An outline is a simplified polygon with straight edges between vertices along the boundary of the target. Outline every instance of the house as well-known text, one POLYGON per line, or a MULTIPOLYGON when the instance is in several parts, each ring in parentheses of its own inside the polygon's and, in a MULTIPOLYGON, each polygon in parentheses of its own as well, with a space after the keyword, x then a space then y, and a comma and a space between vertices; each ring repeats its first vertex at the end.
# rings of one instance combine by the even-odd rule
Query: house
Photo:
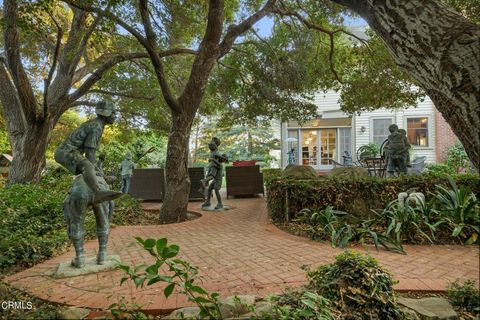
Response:
POLYGON ((458 140, 432 102, 427 96, 416 108, 412 107, 402 110, 395 110, 381 109, 370 112, 364 112, 359 115, 349 116, 341 111, 339 101, 341 92, 331 91, 317 93, 314 98, 314 102, 318 107, 318 117, 301 124, 293 121, 281 123, 280 131, 282 145, 281 152, 281 163, 284 168, 291 161, 296 164, 309 165, 318 170, 327 170, 333 168, 332 159, 342 164, 344 151, 348 151, 356 161, 356 152, 361 146, 371 143, 382 144, 389 134, 388 127, 394 123, 407 131, 407 136, 412 148, 412 158, 426 155, 426 162, 432 163, 445 161, 445 151, 458 140))

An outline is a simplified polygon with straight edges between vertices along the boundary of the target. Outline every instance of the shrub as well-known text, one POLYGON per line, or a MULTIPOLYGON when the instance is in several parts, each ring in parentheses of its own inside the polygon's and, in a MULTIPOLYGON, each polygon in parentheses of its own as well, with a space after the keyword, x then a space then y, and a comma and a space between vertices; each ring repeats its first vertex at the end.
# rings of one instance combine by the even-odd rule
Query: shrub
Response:
POLYGON ((426 169, 425 174, 431 175, 433 177, 441 178, 445 178, 449 176, 457 174, 455 170, 449 166, 445 164, 426 164, 426 169))
POLYGON ((410 201, 406 201, 402 204, 399 200, 395 200, 388 204, 387 206, 380 215, 380 217, 386 220, 386 228, 385 235, 395 240, 397 244, 401 244, 405 238, 411 243, 416 243, 417 238, 433 243, 434 233, 436 231, 436 227, 442 223, 442 221, 433 222, 428 220, 428 215, 425 214, 428 207, 424 200, 418 199, 420 205, 416 205, 410 201), (429 231, 430 237, 425 231, 429 231))
MULTIPOLYGON (((432 177, 428 175, 408 175, 393 179, 383 179, 376 177, 362 177, 350 178, 329 176, 316 180, 296 180, 278 179, 271 182, 267 187, 267 203, 271 219, 275 222, 283 222, 290 218, 294 218, 304 207, 316 211, 321 210, 328 206, 332 206, 338 210, 345 211, 357 217, 368 218, 375 218, 372 209, 385 208, 386 205, 397 198, 398 193, 410 190, 421 192, 428 196, 436 190, 436 185, 448 185, 448 179, 432 177)), ((480 192, 478 188, 479 180, 479 175, 465 174, 454 177, 457 184, 475 192, 480 192)))
POLYGON ((443 186, 438 186, 438 189, 435 195, 439 204, 440 212, 453 228, 452 236, 467 239, 465 243, 469 244, 474 243, 477 239, 480 232, 479 223, 480 225, 479 206, 475 194, 471 193, 468 189, 463 186, 459 188, 455 182, 451 179, 449 179, 451 190, 443 186))
POLYGON ((329 307, 333 304, 329 300, 314 292, 307 290, 303 290, 301 291, 290 291, 278 296, 271 296, 269 300, 273 303, 272 315, 267 314, 263 315, 262 319, 314 319, 331 320, 338 319, 336 312, 329 307))
POLYGON ((457 143, 448 149, 446 154, 447 158, 446 162, 447 166, 451 168, 454 172, 459 172, 461 168, 466 168, 470 166, 470 161, 466 152, 463 146, 460 142, 457 142, 457 143))
MULTIPOLYGON (((0 190, 0 273, 9 272, 12 267, 28 267, 52 257, 58 252, 66 248, 70 243, 67 233, 63 212, 63 202, 72 183, 72 176, 62 170, 53 168, 49 170, 38 184, 32 184, 14 185, 0 190)), ((138 224, 144 220, 144 215, 138 200, 132 198, 127 195, 116 201, 116 207, 112 219, 113 224, 124 225, 138 224)), ((86 238, 90 239, 96 237, 96 224, 94 214, 89 210, 86 214, 85 224, 86 238)))
POLYGON ((282 169, 276 168, 264 168, 266 169, 262 169, 263 177, 264 182, 267 187, 267 189, 270 184, 270 183, 276 179, 280 178, 282 173, 282 169))
POLYGON ((396 304, 393 288, 394 283, 390 274, 378 265, 377 261, 373 258, 369 256, 364 256, 359 253, 350 251, 345 251, 336 257, 334 263, 321 266, 316 270, 307 273, 307 277, 309 281, 308 288, 323 296, 333 302, 338 310, 341 311, 343 316, 348 319, 399 319, 402 315, 396 304))
POLYGON ((480 316, 480 292, 478 288, 473 281, 467 280, 462 284, 457 281, 449 285, 446 292, 448 298, 452 305, 466 311, 474 313, 476 316, 480 316))

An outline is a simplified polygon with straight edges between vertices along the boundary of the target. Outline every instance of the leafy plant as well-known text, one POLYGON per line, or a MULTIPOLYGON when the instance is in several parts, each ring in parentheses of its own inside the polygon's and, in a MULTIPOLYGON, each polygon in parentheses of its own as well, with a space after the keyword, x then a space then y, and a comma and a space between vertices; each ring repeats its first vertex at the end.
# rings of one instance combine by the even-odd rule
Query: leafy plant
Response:
MULTIPOLYGON (((385 233, 385 235, 395 240, 397 244, 402 244, 403 239, 407 239, 414 244, 416 236, 427 240, 428 242, 433 243, 432 239, 428 234, 423 231, 423 229, 427 229, 433 237, 436 230, 436 228, 441 222, 430 223, 422 213, 427 207, 423 204, 420 211, 418 210, 416 205, 414 205, 410 199, 402 203, 402 200, 395 200, 390 202, 380 215, 386 220, 387 227, 385 233)), ((418 201, 423 201, 419 199, 418 201)))
POLYGON ((379 145, 375 143, 370 143, 368 144, 363 146, 359 148, 359 154, 358 158, 361 159, 363 159, 367 157, 376 157, 380 152, 380 145, 379 145))
POLYGON ((146 285, 152 285, 158 282, 168 283, 163 292, 166 298, 172 294, 175 288, 179 288, 180 292, 188 297, 188 300, 197 304, 201 310, 199 316, 215 319, 220 318, 220 311, 218 305, 219 293, 208 293, 204 288, 194 283, 198 278, 198 269, 186 261, 176 258, 180 249, 176 244, 167 245, 167 238, 157 239, 144 239, 136 237, 138 243, 155 258, 155 263, 150 265, 142 264, 130 267, 121 263, 118 268, 126 272, 129 275, 121 279, 121 284, 129 279, 132 280, 137 288, 146 285), (164 266, 169 269, 167 274, 158 274, 164 266))
POLYGON ((445 218, 453 229, 452 234, 453 237, 459 237, 466 240, 465 243, 468 244, 474 243, 477 241, 480 230, 479 226, 480 222, 479 213, 479 205, 475 195, 466 188, 462 187, 459 188, 453 179, 449 179, 451 189, 447 189, 446 187, 439 185, 437 187, 437 191, 435 195, 438 202, 440 212, 445 218))
POLYGON ((394 281, 389 273, 379 266, 377 261, 370 256, 347 250, 336 257, 334 263, 321 266, 316 270, 307 273, 307 277, 309 281, 308 288, 320 295, 332 301, 337 309, 342 312, 342 316, 349 319, 397 319, 401 317, 401 312, 396 304, 393 288, 394 281))
POLYGON ((375 220, 368 220, 364 221, 356 219, 351 225, 344 220, 348 217, 348 213, 338 210, 334 210, 332 206, 329 206, 324 209, 319 211, 313 211, 309 209, 304 209, 299 213, 298 217, 295 221, 309 224, 309 231, 312 239, 321 238, 329 238, 331 243, 332 247, 346 248, 350 242, 354 241, 364 243, 366 239, 370 239, 374 244, 377 249, 380 245, 389 250, 404 253, 401 244, 393 241, 387 236, 373 230, 372 226, 375 220))
POLYGON ((457 280, 448 286, 446 293, 449 300, 452 304, 454 306, 469 312, 473 312, 476 316, 480 316, 480 292, 478 288, 475 283, 471 280, 467 280, 462 284, 457 280))
POLYGON ((112 303, 108 308, 115 320, 124 319, 144 320, 149 319, 147 315, 140 311, 141 308, 142 307, 134 303, 132 305, 125 301, 125 297, 121 297, 118 303, 112 303))
POLYGON ((268 314, 262 315, 262 319, 277 319, 281 320, 300 319, 310 319, 333 320, 337 318, 335 316, 337 312, 330 307, 332 304, 328 299, 314 292, 307 290, 301 291, 288 291, 282 295, 269 297, 269 299, 273 304, 272 312, 273 316, 268 314))
POLYGON ((464 147, 463 146, 460 142, 458 142, 448 149, 446 154, 447 158, 446 162, 447 166, 457 173, 459 172, 461 168, 466 168, 470 166, 470 161, 464 147))

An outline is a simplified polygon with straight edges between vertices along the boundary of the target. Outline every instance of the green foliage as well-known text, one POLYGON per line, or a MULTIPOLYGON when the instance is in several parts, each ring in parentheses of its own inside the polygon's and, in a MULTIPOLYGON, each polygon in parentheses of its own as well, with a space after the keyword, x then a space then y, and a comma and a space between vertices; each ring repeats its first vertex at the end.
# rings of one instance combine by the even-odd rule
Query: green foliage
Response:
POLYGON ((108 308, 112 315, 115 320, 126 319, 141 320, 145 320, 150 318, 141 311, 141 306, 134 303, 130 303, 126 302, 124 297, 122 296, 119 301, 119 302, 111 304, 108 308))
POLYGON ((480 216, 480 207, 475 194, 471 193, 465 186, 458 187, 454 180, 450 178, 449 181, 451 190, 443 186, 438 186, 438 190, 435 195, 438 202, 440 211, 453 229, 452 234, 453 237, 459 237, 466 240, 467 245, 473 243, 478 239, 478 235, 480 232, 480 216))
POLYGON ((262 316, 262 319, 277 319, 281 320, 300 319, 311 319, 332 320, 336 319, 336 312, 330 308, 332 303, 324 297, 316 293, 309 290, 304 290, 300 291, 288 291, 282 295, 269 297, 270 302, 273 304, 273 316, 266 314, 262 316))
MULTIPOLYGON (((27 267, 54 256, 57 252, 65 248, 69 243, 62 210, 63 202, 71 183, 71 177, 66 175, 56 177, 52 175, 46 177, 38 184, 13 185, 0 190, 0 273, 8 272, 11 267, 27 267)), ((95 220, 92 214, 86 217, 86 231, 89 238, 95 234, 95 220)))
POLYGON ((433 209, 421 199, 419 198, 415 200, 419 202, 421 203, 418 207, 414 200, 408 200, 403 203, 399 200, 395 200, 388 204, 384 210, 380 213, 380 217, 386 220, 387 228, 385 232, 385 235, 395 240, 397 244, 401 244, 405 238, 411 243, 415 243, 418 237, 431 243, 433 243, 434 236, 437 226, 443 223, 443 221, 438 221, 433 223, 427 219, 431 216, 430 211, 435 209, 433 209), (430 236, 425 232, 422 230, 429 230, 430 236), (416 210, 419 206, 422 210, 416 210))
POLYGON ((360 147, 358 151, 358 157, 359 159, 363 159, 369 157, 377 157, 380 153, 380 148, 381 146, 375 143, 370 143, 366 145, 360 147))
POLYGON ((448 176, 455 175, 456 171, 451 167, 446 164, 426 164, 426 169, 425 174, 431 175, 432 177, 441 178, 447 178, 448 176))
POLYGON ((202 166, 206 165, 209 155, 208 144, 214 136, 218 137, 221 142, 220 148, 221 153, 226 153, 230 162, 238 160, 256 160, 261 167, 269 167, 276 160, 270 154, 271 149, 279 148, 279 141, 273 137, 273 130, 270 124, 258 125, 252 125, 236 124, 229 126, 215 120, 202 119, 202 123, 200 123, 194 128, 192 137, 195 142, 195 146, 192 151, 192 158, 194 165, 198 165, 202 166))
POLYGON ((312 239, 323 239, 327 238, 330 240, 332 247, 346 248, 352 242, 364 243, 368 238, 378 248, 381 244, 385 249, 402 253, 404 252, 400 242, 392 241, 388 235, 378 233, 373 226, 375 220, 364 220, 348 217, 348 213, 342 211, 334 210, 331 205, 322 210, 313 212, 309 209, 304 209, 300 211, 297 217, 294 221, 300 223, 304 223, 308 224, 308 230, 312 239), (349 224, 348 220, 351 220, 349 224))
POLYGON ((390 109, 399 109, 417 105, 422 100, 425 95, 424 91, 420 89, 412 89, 414 81, 406 72, 395 63, 383 41, 371 31, 367 29, 368 43, 368 47, 364 45, 353 46, 346 54, 348 58, 338 67, 344 83, 340 85, 341 91, 341 107, 344 112, 351 114, 360 112, 376 110, 383 107, 390 109))
POLYGON ((479 231, 479 207, 474 194, 470 192, 468 186, 476 187, 479 177, 463 175, 457 179, 463 186, 459 189, 453 180, 430 180, 430 176, 418 177, 402 177, 398 179, 374 179, 370 177, 349 179, 326 178, 315 182, 274 179, 268 186, 268 205, 272 219, 277 223, 284 223, 286 209, 294 224, 300 224, 312 239, 329 240, 333 247, 345 248, 351 243, 372 243, 377 247, 382 246, 388 250, 404 253, 402 243, 447 243, 458 242, 469 244, 477 242, 479 231), (430 196, 430 201, 419 197, 409 198, 405 201, 393 200, 387 202, 382 210, 373 210, 377 206, 383 206, 380 200, 397 199, 397 193, 414 189, 430 196), (306 207, 297 211, 291 210, 302 205, 306 207), (351 208, 350 214, 346 214, 346 208, 351 208), (449 182, 451 189, 444 187, 449 182), (360 198, 363 202, 355 203, 360 198))
MULTIPOLYGON (((274 222, 284 222, 287 213, 292 220, 303 208, 308 208, 315 212, 328 206, 332 206, 338 210, 349 212, 351 216, 362 218, 377 218, 372 209, 384 209, 387 204, 396 199, 398 194, 407 190, 415 190, 428 196, 436 191, 438 185, 449 185, 448 179, 442 178, 436 178, 429 175, 408 175, 393 179, 383 179, 376 177, 358 177, 354 179, 343 177, 327 176, 317 180, 296 180, 278 179, 274 180, 268 185, 267 194, 267 203, 270 216, 274 222)), ((464 174, 453 177, 458 186, 463 186, 468 190, 478 192, 479 179, 478 175, 464 174)))
POLYGON ((263 168, 261 171, 263 175, 264 184, 268 187, 269 184, 273 181, 281 177, 282 171, 282 169, 278 168, 263 168))
POLYGON ((176 257, 180 250, 179 246, 174 244, 170 245, 165 237, 157 240, 153 239, 144 239, 136 237, 138 243, 155 258, 155 263, 148 265, 143 264, 131 266, 120 264, 118 268, 126 272, 128 276, 121 278, 121 284, 130 278, 137 288, 152 285, 159 282, 162 282, 167 284, 163 291, 166 298, 172 295, 175 288, 179 290, 181 294, 185 294, 188 298, 188 300, 198 305, 201 308, 200 317, 209 317, 213 319, 220 319, 220 311, 218 305, 219 293, 209 293, 195 282, 198 278, 198 269, 186 261, 176 257), (163 271, 168 267, 168 274, 159 274, 163 271))
POLYGON ((447 150, 447 158, 446 162, 447 166, 454 170, 454 172, 458 173, 461 168, 469 168, 470 166, 470 160, 463 146, 460 142, 457 142, 456 144, 451 147, 447 150))
POLYGON ((480 292, 475 282, 471 280, 467 280, 462 284, 457 280, 449 285, 446 292, 448 298, 451 304, 456 307, 466 311, 474 313, 475 316, 480 316, 480 292))
POLYGON ((46 302, 33 295, 17 289, 5 283, 0 281, 0 301, 14 301, 18 303, 22 303, 25 308, 2 308, 2 312, 0 314, 0 319, 16 319, 20 320, 29 319, 42 319, 46 320, 53 319, 58 319, 58 310, 63 307, 56 304, 46 302), (31 309, 27 309, 30 304, 31 309))
POLYGON ((307 273, 307 277, 309 281, 308 288, 330 300, 338 310, 342 312, 342 316, 348 319, 399 319, 402 315, 396 304, 393 288, 394 282, 389 272, 380 267, 375 259, 370 256, 364 256, 357 252, 349 251, 345 251, 335 258, 335 262, 329 265, 320 266, 318 269, 307 273))

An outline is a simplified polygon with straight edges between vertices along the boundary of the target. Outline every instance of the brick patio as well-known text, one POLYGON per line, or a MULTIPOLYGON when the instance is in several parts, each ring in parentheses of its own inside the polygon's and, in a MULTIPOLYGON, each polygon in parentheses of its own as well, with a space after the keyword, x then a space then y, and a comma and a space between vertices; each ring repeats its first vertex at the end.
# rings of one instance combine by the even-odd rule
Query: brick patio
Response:
MULTIPOLYGON (((271 293, 278 293, 288 286, 301 286, 305 281, 304 272, 299 268, 303 265, 316 266, 332 262, 334 256, 340 253, 342 249, 334 249, 329 245, 290 235, 276 228, 268 222, 265 202, 263 198, 249 199, 231 199, 224 201, 234 208, 230 211, 219 213, 201 211, 199 202, 190 203, 189 210, 203 213, 201 218, 179 224, 144 226, 123 226, 112 229, 109 245, 109 254, 118 254, 124 263, 135 264, 152 261, 149 254, 140 249, 133 237, 154 238, 168 237, 169 242, 180 245, 180 258, 187 260, 199 268, 199 272, 203 277, 203 286, 208 290, 220 292, 222 296, 234 294, 255 294, 261 296, 271 293)), ((93 308, 106 308, 123 296, 130 302, 134 302, 153 312, 159 312, 189 305, 184 296, 174 293, 167 301, 163 296, 163 284, 158 284, 138 290, 129 282, 119 285, 123 272, 117 270, 64 279, 55 279, 50 276, 60 262, 69 261, 74 255, 72 248, 69 252, 4 279, 10 283, 41 298, 58 303, 93 308)), ((361 251, 368 251, 400 281, 396 289, 402 291, 443 291, 448 282, 457 278, 479 280, 479 246, 405 246, 407 256, 384 251, 377 251, 372 247, 356 247, 361 251)), ((97 241, 88 241, 86 245, 86 255, 96 255, 97 241)))

